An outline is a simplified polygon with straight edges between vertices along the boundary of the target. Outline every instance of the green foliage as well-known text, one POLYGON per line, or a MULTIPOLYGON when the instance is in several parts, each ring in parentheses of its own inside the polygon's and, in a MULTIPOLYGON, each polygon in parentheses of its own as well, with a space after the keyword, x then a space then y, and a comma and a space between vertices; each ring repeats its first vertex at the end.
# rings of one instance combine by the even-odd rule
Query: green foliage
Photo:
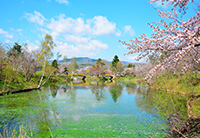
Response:
POLYGON ((127 67, 128 68, 135 68, 135 64, 133 64, 129 63, 127 67))
MULTIPOLYGON (((45 72, 49 74, 47 75, 50 75, 52 71, 52 69, 49 65, 49 61, 53 56, 53 51, 52 51, 55 46, 56 46, 54 42, 53 43, 53 39, 50 35, 46 34, 45 38, 46 39, 42 41, 41 44, 41 49, 39 53, 37 55, 38 58, 36 59, 41 62, 40 63, 40 64, 42 67, 43 74, 42 75, 39 83, 38 88, 42 86, 41 85, 43 78, 45 74, 45 72)), ((43 83, 44 84, 46 81, 43 83)))
POLYGON ((188 118, 187 106, 187 102, 186 97, 180 94, 172 93, 171 92, 167 93, 163 91, 157 91, 155 94, 154 92, 155 96, 153 98, 156 105, 156 109, 158 109, 160 114, 166 117, 168 117, 174 113, 176 111, 182 114, 181 118, 186 119, 188 118))
POLYGON ((109 90, 110 94, 111 93, 113 101, 116 102, 117 102, 117 100, 122 94, 123 87, 118 83, 110 85, 109 90))
POLYGON ((53 55, 53 52, 52 51, 55 46, 56 46, 53 41, 53 38, 49 35, 47 34, 45 37, 45 41, 44 39, 41 43, 41 49, 39 53, 38 54, 38 61, 39 59, 42 63, 41 64, 45 63, 44 62, 45 60, 45 62, 49 60, 50 60, 53 55))
POLYGON ((73 61, 72 59, 69 69, 70 74, 71 72, 71 79, 73 79, 73 75, 76 71, 77 67, 77 58, 73 58, 73 61))
POLYGON ((184 93, 182 94, 187 94, 198 95, 200 92, 199 86, 200 84, 200 74, 194 73, 189 73, 189 72, 186 74, 170 74, 166 72, 167 73, 165 73, 154 78, 150 84, 152 88, 159 89, 163 89, 168 91, 179 92, 184 93))
POLYGON ((57 68, 58 68, 58 63, 56 59, 54 59, 52 63, 52 67, 57 68))
POLYGON ((67 67, 64 67, 64 69, 63 73, 68 74, 68 70, 67 67))
POLYGON ((127 68, 131 68, 132 66, 133 65, 129 63, 127 67, 127 68))
POLYGON ((103 59, 99 58, 96 62, 96 66, 99 68, 101 69, 99 70, 102 70, 104 65, 106 64, 101 60, 103 59))
POLYGON ((119 60, 117 55, 115 55, 113 60, 110 66, 111 71, 116 74, 119 73, 119 74, 123 71, 124 67, 123 69, 123 63, 120 61, 119 60))
POLYGON ((15 57, 19 56, 22 52, 22 47, 23 46, 19 45, 16 41, 15 44, 12 49, 11 48, 8 52, 8 56, 15 56, 15 57))
POLYGON ((117 67, 116 66, 119 61, 119 59, 117 55, 115 55, 111 64, 112 64, 113 67, 117 67))

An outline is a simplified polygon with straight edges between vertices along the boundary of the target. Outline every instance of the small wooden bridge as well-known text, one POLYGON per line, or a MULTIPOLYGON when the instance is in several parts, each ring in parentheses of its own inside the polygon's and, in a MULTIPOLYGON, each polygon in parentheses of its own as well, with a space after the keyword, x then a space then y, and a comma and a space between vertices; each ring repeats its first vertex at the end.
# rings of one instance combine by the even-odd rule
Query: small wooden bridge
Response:
POLYGON ((110 80, 112 80, 117 76, 110 74, 105 74, 102 76, 106 77, 110 77, 110 80))
POLYGON ((78 76, 82 77, 82 80, 85 81, 87 75, 79 73, 75 73, 71 74, 68 74, 68 76, 74 75, 72 76, 78 76))

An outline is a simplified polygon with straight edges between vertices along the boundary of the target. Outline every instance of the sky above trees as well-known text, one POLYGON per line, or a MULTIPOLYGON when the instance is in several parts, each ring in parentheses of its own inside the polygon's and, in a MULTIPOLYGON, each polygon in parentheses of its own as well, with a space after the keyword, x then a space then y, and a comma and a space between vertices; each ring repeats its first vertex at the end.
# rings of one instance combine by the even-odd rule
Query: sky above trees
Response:
MULTIPOLYGON (((118 42, 118 40, 127 41, 144 33, 148 35, 152 34, 152 29, 145 24, 161 20, 157 13, 157 11, 153 8, 166 9, 170 7, 162 6, 160 2, 150 5, 148 0, 103 0, 99 1, 93 0, 37 0, 8 0, 0 2, 1 6, 0 13, 1 20, 0 21, 0 43, 6 43, 12 46, 16 41, 20 44, 27 43, 29 50, 34 50, 39 48, 41 42, 47 34, 51 35, 57 46, 54 51, 59 52, 64 56, 71 57, 86 57, 107 59, 107 60, 111 61, 114 55, 118 55, 119 59, 122 60, 133 62, 137 54, 133 54, 125 56, 123 55, 129 51, 125 46, 118 42)), ((194 15, 195 11, 193 10, 187 12, 186 18, 190 18, 190 15, 194 15)))

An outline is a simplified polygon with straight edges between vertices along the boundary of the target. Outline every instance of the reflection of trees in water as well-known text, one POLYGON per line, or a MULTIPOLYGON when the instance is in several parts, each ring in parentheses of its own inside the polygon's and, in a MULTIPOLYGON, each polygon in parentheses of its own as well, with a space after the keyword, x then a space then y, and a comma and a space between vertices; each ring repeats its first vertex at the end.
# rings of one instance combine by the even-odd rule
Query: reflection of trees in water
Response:
POLYGON ((92 94, 94 94, 96 98, 97 101, 100 101, 104 99, 105 97, 104 86, 106 86, 102 83, 96 82, 98 83, 90 83, 89 87, 90 87, 92 94))
POLYGON ((126 91, 130 94, 134 94, 135 96, 135 102, 137 107, 142 109, 143 110, 148 113, 154 113, 155 111, 154 109, 153 111, 154 105, 154 93, 149 92, 149 88, 145 86, 140 86, 134 83, 126 83, 126 91))
POLYGON ((167 118, 170 115, 174 114, 175 112, 176 111, 180 113, 182 118, 186 119, 188 117, 187 106, 187 101, 186 97, 185 97, 182 95, 169 92, 164 92, 158 91, 160 92, 155 92, 156 94, 154 97, 155 105, 156 103, 156 108, 161 111, 162 115, 166 116, 167 118))
POLYGON ((114 83, 116 84, 111 84, 109 88, 109 92, 111 93, 112 98, 114 102, 117 102, 118 96, 119 98, 122 94, 123 87, 122 86, 120 83, 114 83))
POLYGON ((76 97, 77 92, 76 94, 77 88, 75 86, 74 88, 72 84, 68 89, 67 91, 67 95, 74 103, 76 100, 77 95, 76 97))
POLYGON ((49 89, 52 97, 55 98, 57 94, 57 92, 59 88, 59 86, 57 85, 53 85, 49 86, 49 89))
POLYGON ((137 95, 135 97, 135 102, 137 107, 140 108, 146 112, 149 113, 153 114, 155 111, 154 102, 155 104, 154 99, 155 94, 154 92, 150 92, 148 88, 148 87, 143 86, 139 86, 137 90, 137 95))
POLYGON ((152 114, 157 110, 158 110, 160 114, 161 112, 163 116, 168 117, 168 116, 174 114, 176 110, 177 111, 183 115, 186 115, 187 117, 187 102, 185 97, 176 94, 172 94, 168 92, 164 92, 154 91, 149 90, 148 87, 142 86, 140 86, 137 91, 137 95, 135 98, 135 102, 138 108, 140 108, 146 112, 152 114))
POLYGON ((68 97, 73 101, 77 100, 76 99, 76 92, 77 88, 73 86, 73 83, 70 85, 65 84, 53 86, 49 86, 50 88, 50 92, 53 98, 55 98, 58 92, 59 92, 59 97, 68 97))
MULTIPOLYGON (((55 103, 48 101, 50 100, 47 94, 44 94, 42 91, 39 95, 39 98, 38 103, 40 103, 35 105, 37 106, 33 109, 37 110, 37 114, 35 114, 34 119, 34 125, 36 125, 36 128, 39 129, 39 133, 41 134, 45 133, 45 132, 50 134, 49 132, 51 128, 52 124, 57 125, 58 125, 57 119, 58 113, 56 110, 56 105, 53 104, 55 103)), ((49 89, 57 92, 57 90, 60 88, 57 86, 50 88, 50 87, 49 85, 49 89)))
POLYGON ((138 85, 134 83, 126 83, 125 86, 126 86, 126 90, 128 93, 129 94, 137 94, 138 85))

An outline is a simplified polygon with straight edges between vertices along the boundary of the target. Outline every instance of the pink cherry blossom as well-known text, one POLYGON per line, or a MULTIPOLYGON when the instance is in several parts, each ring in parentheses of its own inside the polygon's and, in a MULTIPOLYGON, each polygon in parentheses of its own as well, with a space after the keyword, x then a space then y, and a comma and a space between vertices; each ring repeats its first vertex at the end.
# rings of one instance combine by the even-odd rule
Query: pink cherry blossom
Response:
MULTIPOLYGON (((154 75, 155 75, 157 71, 162 69, 166 69, 170 67, 174 67, 178 64, 186 57, 190 57, 190 61, 185 64, 182 68, 182 72, 184 73, 191 67, 195 64, 199 64, 200 60, 200 10, 194 16, 187 20, 183 20, 183 15, 184 17, 189 2, 193 3, 193 0, 162 0, 163 4, 171 5, 172 7, 171 11, 166 11, 157 9, 158 13, 162 20, 158 22, 151 23, 147 23, 153 30, 153 32, 149 38, 146 34, 141 34, 140 36, 130 40, 130 42, 120 41, 122 44, 126 45, 129 52, 124 55, 139 53, 137 60, 144 58, 149 59, 153 56, 159 58, 163 52, 167 52, 170 54, 166 58, 159 62, 149 73, 145 78, 149 82, 154 75)), ((153 3, 161 0, 150 0, 150 3, 153 3)))

